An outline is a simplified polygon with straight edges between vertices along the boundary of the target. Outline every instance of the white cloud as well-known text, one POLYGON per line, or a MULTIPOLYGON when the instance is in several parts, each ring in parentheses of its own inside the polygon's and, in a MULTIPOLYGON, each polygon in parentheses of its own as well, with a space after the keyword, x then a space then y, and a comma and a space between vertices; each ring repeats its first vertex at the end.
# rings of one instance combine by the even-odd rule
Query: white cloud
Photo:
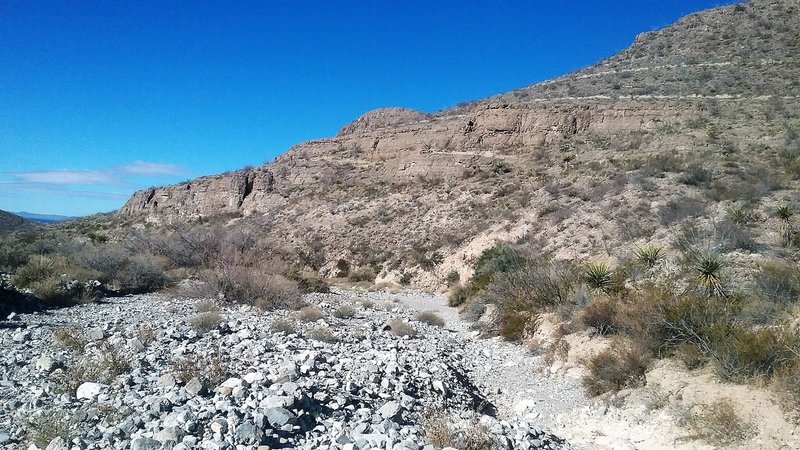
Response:
POLYGON ((141 161, 135 161, 135 162, 118 167, 118 170, 124 173, 131 174, 148 176, 151 175, 180 175, 185 172, 181 167, 171 164, 164 164, 141 161))
POLYGON ((178 165, 156 163, 143 161, 136 161, 128 164, 101 169, 88 170, 72 169, 63 169, 22 172, 13 172, 12 175, 18 180, 32 183, 58 185, 112 185, 119 184, 124 181, 127 176, 174 176, 184 174, 184 169, 178 165))
POLYGON ((69 185, 81 185, 110 184, 114 182, 113 174, 111 171, 93 170, 78 170, 60 169, 58 170, 42 171, 22 172, 12 173, 17 178, 28 182, 35 183, 69 185))

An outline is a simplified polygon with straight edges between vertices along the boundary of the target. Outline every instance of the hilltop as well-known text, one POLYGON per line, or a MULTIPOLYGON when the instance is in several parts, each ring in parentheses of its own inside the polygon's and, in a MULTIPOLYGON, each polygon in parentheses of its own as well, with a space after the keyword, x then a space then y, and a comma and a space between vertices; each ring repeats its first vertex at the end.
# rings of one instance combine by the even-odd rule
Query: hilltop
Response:
MULTIPOLYGON (((385 278, 396 280, 407 271, 420 286, 436 286, 442 274, 452 269, 468 275, 467 262, 496 241, 528 235, 542 243, 545 250, 570 259, 608 256, 652 237, 664 240, 664 233, 691 218, 698 224, 711 222, 733 203, 758 204, 768 209, 796 191, 800 165, 798 159, 798 28, 797 1, 759 1, 695 13, 664 29, 640 35, 629 49, 584 70, 516 91, 431 114, 397 107, 369 112, 343 128, 335 137, 298 144, 269 164, 136 193, 118 212, 120 218, 166 224, 219 217, 253 223, 269 238, 287 247, 324 253, 323 273, 331 274, 338 259, 372 267, 385 278), (434 254, 446 257, 439 274, 431 275, 425 264, 434 254)), ((768 225, 758 230, 756 239, 771 239, 768 225)))

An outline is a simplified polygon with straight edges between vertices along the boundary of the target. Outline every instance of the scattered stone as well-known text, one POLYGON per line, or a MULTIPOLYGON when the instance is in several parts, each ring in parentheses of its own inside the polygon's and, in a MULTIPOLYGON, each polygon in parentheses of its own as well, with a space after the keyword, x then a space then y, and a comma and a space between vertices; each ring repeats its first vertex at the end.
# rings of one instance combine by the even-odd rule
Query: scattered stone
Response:
POLYGON ((76 397, 79 399, 91 400, 98 396, 102 390, 106 386, 101 384, 92 382, 85 382, 78 387, 76 393, 76 397))

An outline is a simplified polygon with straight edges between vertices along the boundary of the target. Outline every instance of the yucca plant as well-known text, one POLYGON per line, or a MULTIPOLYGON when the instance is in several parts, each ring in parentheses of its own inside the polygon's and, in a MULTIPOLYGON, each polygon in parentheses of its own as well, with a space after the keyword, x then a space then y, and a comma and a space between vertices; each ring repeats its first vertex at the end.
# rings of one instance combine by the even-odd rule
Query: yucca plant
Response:
POLYGON ((721 272, 725 264, 724 259, 719 255, 710 251, 706 251, 699 254, 696 259, 694 267, 696 274, 696 280, 709 297, 726 297, 725 291, 721 277, 721 272))
POLYGON ((736 204, 731 206, 726 210, 726 214, 729 220, 734 224, 742 226, 750 224, 755 218, 754 213, 751 211, 740 205, 736 204))
POLYGON ((584 280, 590 288, 606 291, 610 289, 612 285, 613 271, 609 268, 607 264, 600 262, 592 262, 587 265, 584 275, 584 280))
POLYGON ((647 268, 651 268, 655 266, 661 260, 663 256, 662 249, 660 246, 649 244, 636 250, 635 255, 638 261, 647 268))
POLYGON ((780 231, 783 245, 786 246, 791 242, 794 233, 794 229, 792 221, 793 211, 789 205, 782 205, 776 208, 775 215, 780 221, 780 231))

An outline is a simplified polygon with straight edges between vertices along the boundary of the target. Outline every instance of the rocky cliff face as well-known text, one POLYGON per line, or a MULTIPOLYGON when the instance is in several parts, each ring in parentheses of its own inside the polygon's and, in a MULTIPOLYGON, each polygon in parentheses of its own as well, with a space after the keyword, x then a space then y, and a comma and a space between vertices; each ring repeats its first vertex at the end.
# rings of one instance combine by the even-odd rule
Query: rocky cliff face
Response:
POLYGON ((381 109, 364 114, 333 137, 301 143, 262 167, 203 177, 185 183, 137 192, 118 213, 121 217, 158 223, 182 222, 224 214, 253 221, 266 236, 289 247, 322 249, 328 262, 343 258, 374 267, 388 277, 413 270, 415 282, 431 284, 450 269, 463 270, 467 261, 496 240, 527 237, 558 256, 581 258, 612 254, 617 247, 641 244, 650 239, 668 240, 669 229, 692 219, 698 224, 714 222, 734 202, 771 204, 796 192, 800 170, 797 110, 800 105, 800 15, 797 0, 758 0, 742 5, 719 8, 692 15, 665 29, 641 35, 630 48, 587 69, 523 89, 431 114, 400 108, 381 109), (444 263, 431 270, 432 254, 446 255, 444 263))
POLYGON ((586 102, 576 103, 494 104, 480 105, 462 114, 443 114, 429 116, 420 112, 396 108, 369 112, 343 128, 336 137, 300 144, 265 166, 196 179, 185 183, 137 192, 119 211, 123 216, 156 215, 168 221, 188 217, 207 216, 226 212, 261 213, 299 189, 321 189, 333 187, 343 177, 359 184, 409 182, 420 176, 456 179, 472 168, 505 156, 522 156, 574 136, 608 132, 631 132, 652 130, 662 121, 675 120, 688 112, 685 105, 663 103, 615 102, 586 102), (356 168, 358 173, 341 173, 356 168))

